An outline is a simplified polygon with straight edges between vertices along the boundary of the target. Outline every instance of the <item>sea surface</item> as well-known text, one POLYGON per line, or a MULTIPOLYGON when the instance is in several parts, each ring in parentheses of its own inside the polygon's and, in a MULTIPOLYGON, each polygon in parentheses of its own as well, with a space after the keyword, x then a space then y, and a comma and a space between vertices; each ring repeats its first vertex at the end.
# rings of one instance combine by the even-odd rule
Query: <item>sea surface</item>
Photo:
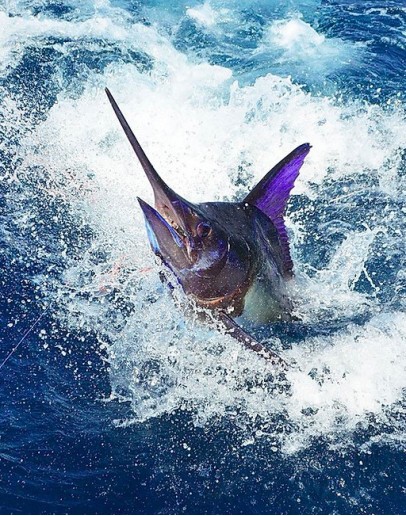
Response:
POLYGON ((301 1, 247 0, 2 0, 0 12, 0 362, 15 350, 0 369, 0 513, 4 513, 311 514, 405 513, 406 217, 406 120, 405 115, 406 1, 305 0, 301 1), (296 274, 293 293, 298 321, 262 328, 258 337, 294 364, 282 384, 270 366, 231 338, 183 313, 181 291, 171 295, 159 281, 161 266, 151 253, 136 196, 152 202, 152 191, 118 123, 103 91, 111 89, 155 167, 176 191, 193 202, 241 199, 273 165, 298 145, 310 141, 312 148, 293 190, 286 217, 296 274))

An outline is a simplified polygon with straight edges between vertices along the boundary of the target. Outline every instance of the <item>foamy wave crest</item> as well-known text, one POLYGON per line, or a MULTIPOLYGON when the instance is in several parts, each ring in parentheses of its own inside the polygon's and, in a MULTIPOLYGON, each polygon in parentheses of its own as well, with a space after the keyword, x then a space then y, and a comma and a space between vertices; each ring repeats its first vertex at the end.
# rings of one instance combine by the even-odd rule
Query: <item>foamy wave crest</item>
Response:
POLYGON ((336 38, 326 38, 323 34, 319 34, 310 24, 303 21, 299 15, 290 18, 278 20, 274 22, 267 28, 255 53, 263 59, 272 59, 275 64, 284 66, 289 65, 290 73, 297 79, 303 81, 310 78, 314 81, 321 82, 328 76, 347 66, 354 59, 362 59, 362 47, 336 38))

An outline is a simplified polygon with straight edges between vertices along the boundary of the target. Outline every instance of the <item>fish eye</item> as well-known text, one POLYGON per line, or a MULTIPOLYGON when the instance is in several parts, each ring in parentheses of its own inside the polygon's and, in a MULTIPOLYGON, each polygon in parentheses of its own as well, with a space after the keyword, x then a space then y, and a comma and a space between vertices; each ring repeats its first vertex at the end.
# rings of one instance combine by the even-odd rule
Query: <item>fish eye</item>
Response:
POLYGON ((211 231, 211 225, 205 222, 202 222, 198 224, 197 229, 196 227, 197 234, 200 238, 204 238, 208 236, 209 235, 211 231))

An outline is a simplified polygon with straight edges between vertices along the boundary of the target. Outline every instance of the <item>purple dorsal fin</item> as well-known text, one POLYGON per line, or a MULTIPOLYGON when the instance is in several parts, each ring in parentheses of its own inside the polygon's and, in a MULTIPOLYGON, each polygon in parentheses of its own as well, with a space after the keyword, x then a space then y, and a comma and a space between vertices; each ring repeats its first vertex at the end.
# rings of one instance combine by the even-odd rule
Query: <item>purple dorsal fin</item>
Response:
POLYGON ((301 145, 294 150, 267 173, 264 178, 260 181, 246 197, 243 202, 248 203, 257 207, 271 219, 277 229, 283 256, 284 271, 286 275, 292 275, 293 264, 290 255, 288 238, 283 218, 288 198, 305 158, 310 150, 311 145, 307 143, 301 145))

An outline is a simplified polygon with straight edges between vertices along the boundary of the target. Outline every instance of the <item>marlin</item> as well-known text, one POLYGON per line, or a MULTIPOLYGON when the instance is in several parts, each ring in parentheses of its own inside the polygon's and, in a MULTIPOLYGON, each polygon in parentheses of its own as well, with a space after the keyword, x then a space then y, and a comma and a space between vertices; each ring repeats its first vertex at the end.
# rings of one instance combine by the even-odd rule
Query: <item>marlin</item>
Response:
POLYGON ((308 143, 300 145, 269 171, 241 202, 209 202, 193 204, 174 192, 164 181, 152 165, 132 131, 110 91, 106 87, 106 93, 116 115, 152 187, 155 200, 155 208, 138 198, 139 203, 144 215, 147 233, 152 250, 173 273, 188 298, 198 306, 210 310, 230 334, 250 349, 279 366, 286 367, 286 362, 278 355, 254 339, 244 328, 273 322, 290 320, 293 306, 289 296, 289 284, 293 276, 293 268, 284 216, 288 198, 303 162, 311 147, 308 143))

